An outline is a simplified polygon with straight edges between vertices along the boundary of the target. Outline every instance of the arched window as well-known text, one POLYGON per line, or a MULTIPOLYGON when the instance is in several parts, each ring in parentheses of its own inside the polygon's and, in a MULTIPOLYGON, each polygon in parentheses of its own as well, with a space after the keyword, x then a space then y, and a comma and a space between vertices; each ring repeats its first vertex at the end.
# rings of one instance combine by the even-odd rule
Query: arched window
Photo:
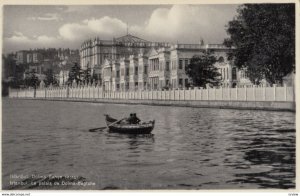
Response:
POLYGON ((222 56, 218 58, 218 62, 221 63, 225 62, 224 61, 224 56, 223 58, 222 56))

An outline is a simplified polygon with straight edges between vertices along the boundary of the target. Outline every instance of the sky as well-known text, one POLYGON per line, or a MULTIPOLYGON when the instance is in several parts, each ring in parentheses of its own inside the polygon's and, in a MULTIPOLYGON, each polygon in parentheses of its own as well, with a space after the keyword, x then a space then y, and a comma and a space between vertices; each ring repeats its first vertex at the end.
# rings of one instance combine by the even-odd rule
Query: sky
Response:
POLYGON ((59 5, 55 6, 49 5, 5 5, 3 11, 3 52, 6 53, 19 50, 34 48, 47 48, 51 47, 58 48, 66 48, 79 49, 82 42, 90 38, 98 37, 104 40, 110 40, 127 34, 127 27, 129 34, 151 41, 160 41, 174 43, 199 43, 200 39, 203 39, 205 43, 222 43, 224 38, 228 37, 225 27, 229 21, 233 19, 236 14, 237 5, 89 5, 85 6, 81 5, 59 5))

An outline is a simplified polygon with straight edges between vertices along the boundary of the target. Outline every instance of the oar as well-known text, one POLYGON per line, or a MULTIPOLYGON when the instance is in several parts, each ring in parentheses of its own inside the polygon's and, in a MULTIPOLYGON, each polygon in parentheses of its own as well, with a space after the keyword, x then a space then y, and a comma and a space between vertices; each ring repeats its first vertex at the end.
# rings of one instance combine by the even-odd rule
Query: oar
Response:
POLYGON ((94 132, 98 130, 101 130, 102 128, 102 130, 108 127, 101 127, 97 128, 89 129, 90 132, 94 132))
POLYGON ((123 118, 119 120, 108 125, 108 127, 118 123, 119 122, 127 118, 123 118))
MULTIPOLYGON (((99 131, 102 130, 100 131, 107 130, 107 127, 100 127, 98 128, 89 129, 90 132, 96 132, 94 131, 99 130, 99 131)), ((122 119, 108 125, 109 126, 113 125, 125 119, 126 118, 122 118, 122 119)))

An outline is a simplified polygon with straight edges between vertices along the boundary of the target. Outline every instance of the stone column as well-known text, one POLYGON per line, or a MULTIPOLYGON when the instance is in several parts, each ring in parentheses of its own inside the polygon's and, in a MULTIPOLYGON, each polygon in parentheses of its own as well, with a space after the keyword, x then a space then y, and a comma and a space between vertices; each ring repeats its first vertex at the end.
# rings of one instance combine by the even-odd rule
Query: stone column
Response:
POLYGON ((223 88, 224 87, 220 86, 220 91, 221 97, 220 95, 220 100, 223 100, 223 88))
POLYGON ((209 100, 209 87, 207 87, 207 100, 209 100))
POLYGON ((261 88, 263 88, 263 101, 266 101, 266 86, 265 85, 261 88))
POLYGON ((247 101, 247 86, 244 86, 245 92, 245 101, 247 101))
POLYGON ((214 100, 216 100, 216 89, 217 88, 213 87, 214 93, 214 100))
POLYGON ((256 85, 253 85, 253 95, 254 99, 253 97, 254 101, 256 101, 256 91, 255 93, 256 89, 256 85))
POLYGON ((277 85, 275 84, 273 84, 274 90, 274 101, 276 101, 276 89, 277 85))
POLYGON ((284 100, 287 101, 287 86, 288 85, 284 84, 284 100))

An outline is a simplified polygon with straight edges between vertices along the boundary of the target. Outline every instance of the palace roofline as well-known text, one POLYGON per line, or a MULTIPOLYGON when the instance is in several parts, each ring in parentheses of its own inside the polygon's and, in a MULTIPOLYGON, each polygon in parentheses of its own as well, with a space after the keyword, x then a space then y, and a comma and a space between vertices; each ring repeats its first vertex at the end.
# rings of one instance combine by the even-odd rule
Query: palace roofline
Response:
POLYGON ((195 50, 204 49, 202 50, 209 49, 226 49, 224 50, 232 49, 236 49, 233 47, 228 47, 223 44, 205 44, 205 45, 197 43, 198 44, 180 44, 182 43, 173 44, 166 42, 154 42, 148 41, 132 35, 128 34, 123 36, 116 38, 111 39, 113 40, 102 40, 98 37, 91 39, 86 40, 81 44, 81 48, 90 47, 94 45, 103 44, 103 45, 126 44, 124 45, 130 44, 128 45, 135 44, 144 44, 148 46, 148 47, 152 45, 152 47, 160 47, 164 48, 166 47, 172 49, 186 49, 195 50))
POLYGON ((131 35, 132 34, 129 34, 116 38, 111 39, 113 40, 103 40, 98 38, 100 37, 91 38, 86 40, 81 44, 89 44, 95 41, 106 43, 112 43, 110 44, 117 43, 149 43, 159 43, 170 44, 167 42, 154 42, 139 38, 139 37, 131 35))

